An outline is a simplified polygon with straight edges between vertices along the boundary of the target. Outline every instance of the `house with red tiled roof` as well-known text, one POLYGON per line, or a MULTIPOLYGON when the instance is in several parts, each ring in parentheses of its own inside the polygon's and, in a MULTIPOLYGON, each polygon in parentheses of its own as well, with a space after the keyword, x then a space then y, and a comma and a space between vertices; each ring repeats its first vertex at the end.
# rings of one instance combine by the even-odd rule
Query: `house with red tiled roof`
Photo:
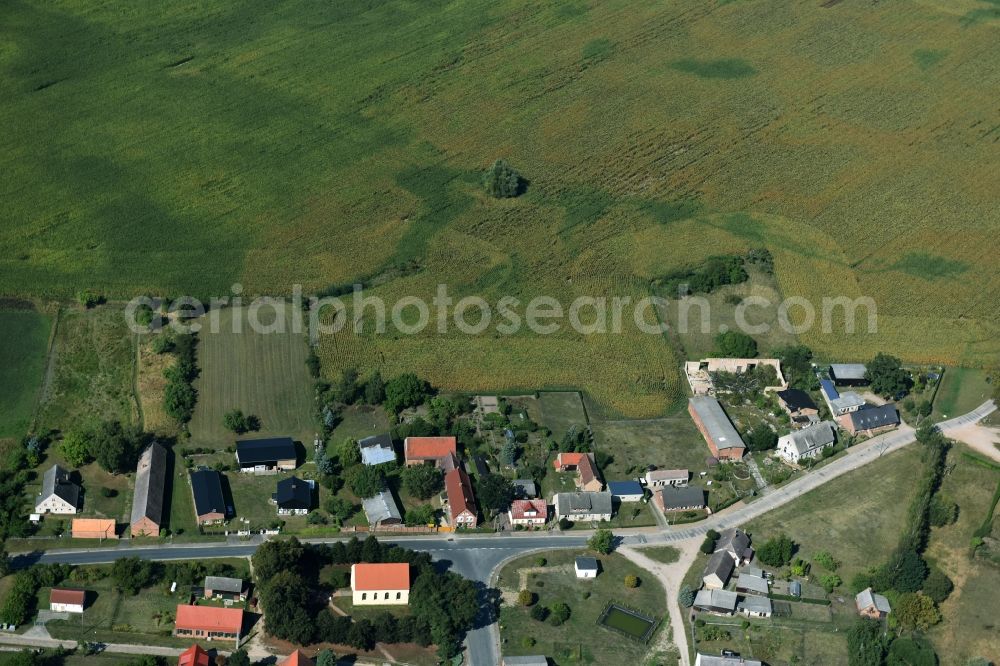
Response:
POLYGON ((409 600, 410 580, 410 569, 408 563, 358 563, 351 566, 351 579, 352 599, 354 605, 407 605, 409 600))
POLYGON ((180 655, 178 661, 178 666, 211 666, 211 659, 209 654, 202 648, 198 645, 194 644, 180 655))
POLYGON ((82 590, 59 588, 52 588, 49 598, 50 610, 58 612, 84 613, 86 599, 86 591, 82 590))
POLYGON ((509 519, 511 525, 534 526, 542 526, 546 523, 548 510, 547 504, 544 499, 520 499, 512 502, 508 515, 509 519))
POLYGON ((466 527, 475 527, 478 522, 478 513, 470 479, 467 473, 462 468, 455 468, 445 474, 445 487, 448 503, 447 514, 451 528, 466 527))
POLYGON ((561 472, 577 472, 577 477, 575 481, 577 488, 583 491, 600 492, 604 488, 592 454, 588 453, 568 452, 563 452, 558 454, 553 463, 554 468, 561 472))
POLYGON ((457 439, 453 437, 407 437, 404 441, 404 458, 406 466, 411 466, 430 463, 446 471, 455 468, 458 462, 457 455, 457 439))
POLYGON ((297 649, 289 655, 285 660, 279 662, 277 666, 315 666, 315 662, 309 658, 300 650, 297 649))
POLYGON ((201 638, 208 640, 235 640, 238 644, 242 631, 244 620, 244 613, 243 609, 179 604, 176 610, 174 635, 201 638))

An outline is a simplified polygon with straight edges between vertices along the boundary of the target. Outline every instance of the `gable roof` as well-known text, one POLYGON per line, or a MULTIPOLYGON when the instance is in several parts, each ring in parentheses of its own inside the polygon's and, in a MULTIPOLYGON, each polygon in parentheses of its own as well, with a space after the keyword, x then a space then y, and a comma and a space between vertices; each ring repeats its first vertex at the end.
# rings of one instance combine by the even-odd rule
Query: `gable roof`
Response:
POLYGON ((736 556, 743 557, 748 551, 751 541, 748 535, 743 531, 737 528, 729 528, 720 533, 716 546, 716 552, 724 551, 736 556))
POLYGON ((836 440, 836 425, 830 421, 824 421, 790 433, 780 438, 779 443, 779 449, 788 443, 800 455, 833 444, 836 440))
POLYGON ((510 508, 511 519, 542 518, 547 518, 547 505, 545 499, 519 499, 513 501, 510 508))
POLYGON ((553 463, 554 469, 560 469, 561 467, 574 466, 579 466, 584 458, 588 458, 588 454, 581 452, 560 452, 557 456, 553 463))
POLYGON ((808 393, 799 389, 787 389, 776 393, 777 397, 791 410, 811 409, 816 410, 817 406, 808 393))
POLYGON ((851 409, 863 407, 866 404, 864 398, 857 393, 852 391, 848 391, 837 395, 838 397, 830 400, 831 409, 835 412, 843 412, 851 409))
POLYGON ((477 515, 477 509, 470 479, 466 472, 460 468, 456 468, 449 471, 445 476, 445 487, 448 500, 449 514, 453 520, 467 510, 473 515, 477 515))
POLYGON ((899 417, 895 406, 891 404, 886 404, 881 406, 872 406, 853 412, 848 415, 850 419, 852 426, 855 430, 868 430, 886 426, 899 424, 899 417))
POLYGON ((406 460, 434 460, 444 458, 450 455, 457 456, 457 441, 454 436, 446 437, 407 437, 404 441, 404 456, 406 460))
POLYGON ((362 461, 366 465, 376 465, 391 462, 395 462, 396 456, 391 437, 389 433, 384 433, 360 439, 358 443, 362 461))
POLYGON ((165 448, 156 442, 152 442, 143 452, 139 459, 136 476, 133 502, 130 525, 134 525, 144 518, 148 519, 158 526, 162 523, 165 487, 167 456, 167 452, 165 448))
POLYGON ((178 604, 175 615, 175 627, 187 629, 198 629, 206 631, 216 631, 239 634, 242 630, 244 615, 243 609, 178 604))
POLYGON ((294 476, 278 481, 273 498, 280 509, 308 509, 312 507, 312 500, 313 488, 310 483, 294 476))
POLYGON ((238 462, 242 466, 257 465, 271 463, 275 463, 280 460, 291 460, 297 458, 294 442, 290 437, 277 437, 275 438, 264 438, 237 440, 236 445, 236 454, 238 462))
POLYGON ((643 495, 643 486, 637 481, 627 480, 625 481, 609 481, 607 485, 609 490, 613 496, 636 495, 643 495))
POLYGON ((300 650, 296 649, 284 660, 278 663, 278 666, 315 666, 315 662, 309 658, 300 650))
POLYGON ((116 521, 113 519, 98 519, 88 518, 86 519, 73 519, 71 526, 71 533, 75 536, 91 535, 100 534, 106 537, 114 537, 116 534, 116 521))
POLYGON ((595 514, 611 514, 613 510, 612 494, 606 491, 600 492, 585 492, 559 493, 554 496, 554 503, 558 503, 560 509, 566 515, 595 514))
POLYGON ((719 550, 715 552, 709 559, 706 564, 703 574, 703 578, 714 575, 725 585, 728 581, 735 567, 734 559, 724 551, 719 550))
POLYGON ((665 510, 672 509, 680 509, 695 506, 699 506, 703 507, 705 503, 704 489, 698 486, 679 487, 669 486, 659 490, 662 504, 665 510))
POLYGON ((668 481, 675 480, 680 480, 687 481, 689 478, 689 470, 685 469, 677 469, 673 470, 659 470, 647 471, 645 475, 647 482, 651 482, 664 480, 668 481))
POLYGON ((394 520, 401 521, 402 517, 399 509, 391 493, 387 490, 383 490, 374 496, 362 500, 362 506, 370 525, 377 525, 389 520, 394 520))
POLYGON ((225 515, 227 511, 222 488, 222 475, 215 470, 203 469, 191 473, 190 477, 192 488, 196 515, 201 516, 213 513, 220 513, 225 515))
POLYGON ((820 379, 819 381, 822 391, 829 400, 833 401, 840 397, 838 392, 832 380, 826 379, 820 379))
POLYGON ((771 600, 765 596, 751 595, 746 595, 738 605, 739 610, 753 613, 768 614, 773 614, 773 608, 771 600))
POLYGON ((598 570, 599 564, 597 558, 592 557, 579 556, 575 558, 574 565, 577 570, 598 570))
POLYGON ((865 380, 867 372, 866 365, 858 363, 852 363, 848 364, 830 364, 830 374, 836 380, 865 380))
POLYGON ((59 588, 52 588, 49 597, 50 604, 55 603, 81 605, 85 604, 86 595, 86 591, 73 589, 59 588))
POLYGON ((697 414, 705 430, 707 437, 711 439, 717 450, 736 449, 746 449, 745 444, 727 416, 720 403, 715 398, 707 396, 696 396, 689 399, 690 406, 697 414))
POLYGON ((875 593, 870 586, 856 595, 856 604, 858 609, 861 610, 874 607, 881 612, 887 613, 891 612, 891 608, 887 598, 881 594, 875 593))
POLYGON ((698 591, 695 600, 695 606, 726 609, 732 611, 736 609, 738 597, 736 593, 720 589, 703 589, 698 591))
POLYGON ((738 576, 736 585, 738 589, 744 589, 764 595, 769 594, 769 587, 766 579, 760 576, 750 574, 743 570, 738 576))
POLYGON ((352 590, 359 591, 386 590, 410 590, 410 568, 408 563, 357 563, 352 565, 351 572, 352 590))
POLYGON ((182 653, 179 657, 178 662, 178 666, 210 666, 210 656, 205 650, 198 645, 194 644, 182 653))
POLYGON ((54 464, 43 474, 41 494, 40 492, 40 498, 44 500, 54 495, 74 506, 77 506, 81 487, 71 482, 69 473, 58 465, 54 464))
POLYGON ((515 492, 516 495, 522 498, 532 498, 538 495, 535 482, 530 479, 518 479, 513 481, 515 492))
POLYGON ((242 579, 238 578, 215 576, 206 576, 204 580, 204 588, 208 590, 224 592, 235 594, 241 593, 245 587, 242 579))

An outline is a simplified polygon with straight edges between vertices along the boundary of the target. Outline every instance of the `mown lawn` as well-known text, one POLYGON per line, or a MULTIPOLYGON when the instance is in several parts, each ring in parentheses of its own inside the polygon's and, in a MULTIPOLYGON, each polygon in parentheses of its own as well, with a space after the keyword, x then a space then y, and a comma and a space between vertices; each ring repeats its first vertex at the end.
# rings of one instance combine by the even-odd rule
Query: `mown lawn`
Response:
POLYGON ((48 341, 52 318, 32 310, 0 311, 0 337, 4 342, 0 349, 0 402, 4 407, 0 414, 0 437, 20 437, 27 433, 36 403, 39 387, 43 379, 48 341))
POLYGON ((986 380, 987 376, 985 371, 981 369, 954 367, 946 368, 934 401, 932 418, 936 420, 942 420, 962 415, 974 409, 990 398, 992 393, 992 387, 986 380))
MULTIPOLYGON (((666 631, 663 589, 655 577, 619 555, 598 556, 602 569, 596 579, 586 580, 577 579, 573 570, 574 553, 560 552, 544 553, 547 563, 544 568, 527 574, 527 588, 538 596, 537 603, 548 606, 561 602, 571 607, 571 617, 566 623, 558 627, 531 619, 528 608, 513 603, 502 606, 500 622, 502 652, 507 655, 544 654, 559 663, 620 663, 639 664, 648 651, 645 645, 597 625, 597 620, 607 603, 613 601, 636 609, 652 617, 665 618, 657 631, 666 631), (639 588, 629 589, 624 586, 624 576, 637 575, 641 582, 639 588)), ((514 560, 500 571, 500 588, 515 597, 520 587, 520 569, 535 569, 538 554, 514 560)))

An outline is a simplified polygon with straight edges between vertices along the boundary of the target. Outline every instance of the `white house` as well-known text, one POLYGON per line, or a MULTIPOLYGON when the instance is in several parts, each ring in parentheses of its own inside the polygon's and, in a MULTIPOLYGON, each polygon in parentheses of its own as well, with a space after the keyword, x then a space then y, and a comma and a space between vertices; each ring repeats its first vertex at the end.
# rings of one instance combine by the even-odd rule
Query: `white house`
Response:
POLYGON ((599 563, 596 558, 588 557, 576 557, 574 564, 575 573, 577 578, 596 578, 599 568, 599 563))
POLYGON ((354 605, 408 605, 410 588, 410 571, 408 563, 358 563, 351 566, 351 578, 352 600, 354 605))
POLYGON ((85 604, 86 594, 85 590, 76 590, 60 588, 53 588, 50 593, 50 610, 57 612, 83 613, 85 604))
POLYGON ((790 433, 778 439, 777 450, 780 457, 789 462, 797 464, 800 460, 808 458, 815 458, 821 455, 823 449, 834 444, 836 440, 836 425, 831 421, 824 421, 790 433))
POLYGON ((661 470, 647 471, 645 475, 645 480, 647 485, 652 488, 660 488, 668 486, 678 486, 687 485, 689 478, 689 471, 685 469, 677 469, 673 470, 661 470))
POLYGON ((511 525, 534 526, 544 526, 547 519, 547 502, 543 499, 519 499, 513 501, 508 512, 509 521, 511 525))
POLYGON ((71 482, 69 473, 57 465, 53 465, 43 475, 41 492, 36 498, 35 513, 72 514, 77 513, 79 504, 80 487, 71 482))

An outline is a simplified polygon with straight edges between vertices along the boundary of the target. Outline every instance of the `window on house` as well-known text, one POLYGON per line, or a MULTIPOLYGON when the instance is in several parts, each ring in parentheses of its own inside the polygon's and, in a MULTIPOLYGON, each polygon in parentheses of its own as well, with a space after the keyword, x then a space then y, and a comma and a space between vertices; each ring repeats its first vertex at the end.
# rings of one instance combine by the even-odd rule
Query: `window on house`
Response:
POLYGON ((363 592, 362 595, 362 600, 366 600, 367 594, 368 593, 363 592))
POLYGON ((401 599, 401 592, 397 592, 396 595, 396 600, 401 599))

